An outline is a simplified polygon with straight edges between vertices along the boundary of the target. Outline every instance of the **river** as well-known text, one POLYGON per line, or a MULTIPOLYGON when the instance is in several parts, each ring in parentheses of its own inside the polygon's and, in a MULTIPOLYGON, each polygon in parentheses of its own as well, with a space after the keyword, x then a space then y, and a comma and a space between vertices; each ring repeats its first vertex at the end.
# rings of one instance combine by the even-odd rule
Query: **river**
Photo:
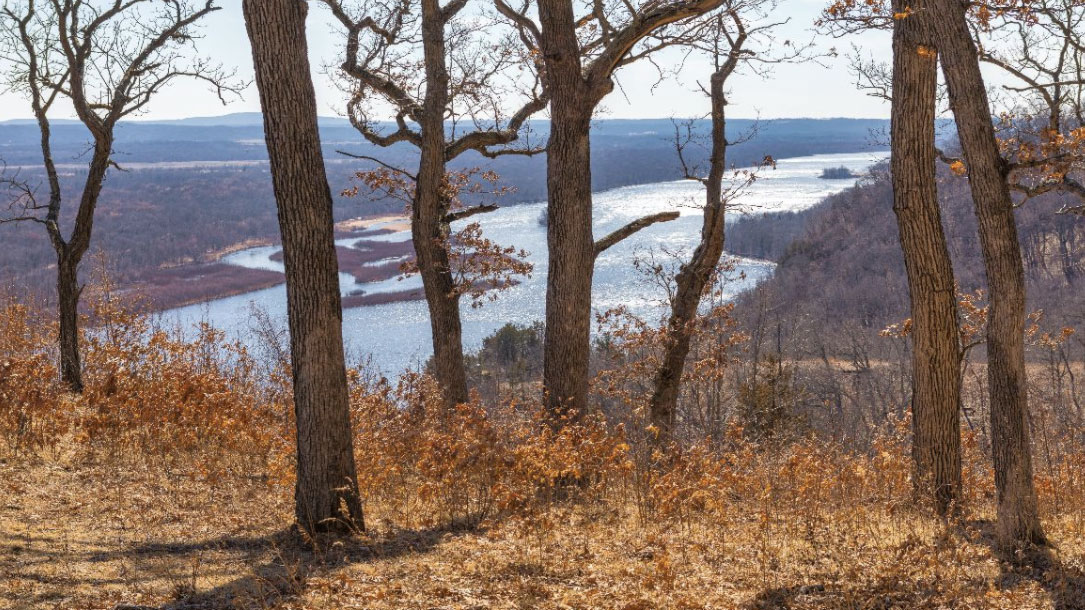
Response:
MULTIPOLYGON (((679 209, 681 218, 650 227, 603 253, 597 261, 593 282, 593 307, 601 311, 623 304, 642 316, 659 316, 666 293, 635 270, 632 260, 654 253, 658 261, 668 258, 664 251, 688 255, 699 239, 703 191, 697 182, 677 181, 619 188, 594 194, 594 231, 597 238, 643 215, 679 209)), ((484 338, 506 323, 529 324, 543 318, 547 269, 545 228, 537 222, 546 203, 533 203, 506 207, 471 219, 480 223, 486 236, 498 242, 527 250, 534 269, 532 276, 476 309, 465 300, 462 314, 465 350, 477 349, 484 338)), ((390 376, 424 362, 431 354, 429 322, 425 302, 414 301, 358 307, 344 310, 344 339, 351 361, 371 355, 373 364, 390 376)), ((779 160, 776 169, 768 169, 735 200, 730 215, 804 209, 854 184, 855 180, 820 180, 822 169, 845 166, 857 173, 888 156, 883 152, 816 155, 779 160)), ((286 312, 284 285, 163 312, 163 321, 189 328, 202 320, 245 342, 254 341, 252 307, 266 311, 272 319, 285 326, 286 312)), ((735 274, 725 285, 725 294, 733 296, 755 285, 774 271, 772 262, 750 259, 735 259, 735 274)), ((221 261, 243 267, 283 270, 281 263, 270 260, 278 246, 250 248, 224 257, 221 261)), ((340 273, 342 293, 395 291, 420 286, 418 277, 357 285, 352 276, 340 273)), ((397 232, 363 239, 409 240, 409 232, 397 232)), ((360 238, 348 238, 338 243, 348 246, 360 238)))

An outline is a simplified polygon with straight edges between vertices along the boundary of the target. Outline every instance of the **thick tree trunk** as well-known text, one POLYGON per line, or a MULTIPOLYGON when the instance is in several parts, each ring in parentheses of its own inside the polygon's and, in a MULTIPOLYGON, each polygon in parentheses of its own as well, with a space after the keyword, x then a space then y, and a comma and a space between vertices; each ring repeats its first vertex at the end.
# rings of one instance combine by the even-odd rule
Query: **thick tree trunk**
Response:
POLYGON ((412 206, 412 237, 429 310, 436 377, 449 407, 468 401, 468 394, 462 345, 462 332, 458 294, 450 265, 448 248, 449 226, 444 220, 448 210, 447 196, 444 192, 446 169, 446 141, 444 119, 449 100, 449 77, 446 64, 445 25, 438 0, 423 0, 422 5, 424 59, 426 68, 426 91, 420 125, 422 139, 415 197, 412 206))
POLYGON ((712 130, 711 135, 712 144, 709 175, 705 181, 706 193, 701 239, 689 262, 683 265, 676 278, 676 289, 667 326, 667 335, 662 362, 655 375, 654 390, 650 400, 650 422, 657 430, 656 441, 666 443, 673 439, 681 380, 686 360, 690 349, 692 329, 701 299, 709 285, 724 249, 726 224, 726 203, 723 199, 722 182, 726 168, 726 154, 727 146, 724 83, 731 70, 714 72, 710 80, 712 130))
POLYGON ((357 490, 342 334, 342 312, 332 214, 332 200, 320 147, 315 97, 308 59, 305 30, 306 4, 303 0, 243 0, 243 10, 252 48, 283 245, 297 432, 296 520, 308 531, 363 528, 362 509, 357 490))
POLYGON ((592 212, 589 135, 590 116, 558 117, 562 114, 555 109, 552 113, 551 131, 548 149, 548 273, 546 301, 544 356, 544 381, 545 403, 552 415, 561 416, 572 410, 582 414, 586 408, 589 385, 591 294, 595 255, 592 228, 592 212))
MULTIPOLYGON (((959 420, 960 392, 960 356, 954 277, 937 199, 935 136, 937 81, 937 59, 924 22, 928 17, 921 4, 908 18, 894 20, 894 55, 891 135, 894 206, 908 278, 913 327, 912 386, 913 440, 917 491, 933 498, 938 514, 947 514, 957 499, 961 482, 961 464, 959 420)), ((894 12, 905 12, 903 0, 895 0, 894 12)))
POLYGON ((567 0, 539 0, 539 10, 551 105, 550 135, 547 150, 548 222, 547 229, 548 256, 544 356, 544 381, 545 403, 552 417, 560 418, 572 410, 582 414, 588 405, 591 308, 591 291, 595 257, 592 227, 592 205, 589 134, 591 117, 595 102, 582 75, 572 4, 567 0))
POLYGON ((997 534, 1001 545, 1008 548, 1046 541, 1039 518, 1032 469, 1023 332, 1026 318, 1025 288, 1022 258, 1007 179, 1007 166, 1000 154, 976 49, 967 23, 966 5, 959 0, 931 0, 931 20, 963 150, 978 221, 981 245, 990 293, 990 309, 987 330, 988 382, 991 404, 992 439, 998 506, 997 534))
POLYGON ((59 336, 61 379, 64 385, 72 392, 81 393, 84 387, 82 375, 78 318, 78 311, 81 289, 78 283, 78 262, 62 252, 58 256, 58 275, 57 280, 59 320, 59 336))

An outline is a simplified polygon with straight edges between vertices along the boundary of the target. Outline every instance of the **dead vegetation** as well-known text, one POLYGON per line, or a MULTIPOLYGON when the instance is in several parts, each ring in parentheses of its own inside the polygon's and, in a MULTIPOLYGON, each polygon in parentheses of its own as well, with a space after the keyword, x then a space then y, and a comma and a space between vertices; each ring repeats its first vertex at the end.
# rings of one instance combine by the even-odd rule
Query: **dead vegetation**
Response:
POLYGON ((354 439, 369 530, 344 538, 305 538, 293 529, 293 445, 289 384, 279 363, 264 362, 210 329, 187 341, 128 312, 103 295, 93 296, 96 330, 87 336, 87 392, 78 398, 60 393, 48 346, 51 330, 28 306, 7 301, 0 313, 0 608, 125 608, 1085 608, 1085 456, 1075 435, 1054 432, 1042 440, 1057 463, 1038 471, 1037 490, 1054 551, 1042 558, 1002 557, 992 550, 993 478, 980 432, 965 430, 964 494, 958 516, 944 523, 913 499, 908 421, 889 418, 867 448, 856 448, 815 436, 758 440, 735 423, 722 438, 689 445, 666 462, 646 465, 644 444, 628 436, 622 424, 590 416, 556 430, 542 423, 541 405, 520 402, 484 405, 478 399, 449 414, 432 379, 409 375, 392 384, 357 370, 351 376, 354 439))

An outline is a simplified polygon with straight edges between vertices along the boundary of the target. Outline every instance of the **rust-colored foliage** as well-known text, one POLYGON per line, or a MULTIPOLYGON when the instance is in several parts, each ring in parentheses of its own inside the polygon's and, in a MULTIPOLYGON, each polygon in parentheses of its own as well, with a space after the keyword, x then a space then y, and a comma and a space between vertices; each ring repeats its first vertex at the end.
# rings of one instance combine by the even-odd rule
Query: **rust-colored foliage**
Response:
MULTIPOLYGON (((456 294, 470 297, 472 307, 479 307, 487 301, 495 300, 500 292, 517 284, 519 277, 530 276, 534 266, 526 261, 528 254, 525 250, 499 244, 485 237, 479 223, 471 222, 454 231, 448 226, 441 245, 448 251, 456 294)), ((469 210, 466 200, 477 200, 483 198, 498 198, 510 192, 511 188, 500 184, 500 177, 494 171, 477 168, 447 171, 439 194, 446 205, 446 212, 451 218, 469 210)), ((412 177, 402 170, 381 167, 373 170, 356 172, 355 179, 361 186, 356 184, 341 193, 346 197, 365 196, 402 201, 409 216, 416 186, 412 177)), ((419 272, 414 258, 400 265, 405 276, 419 272)))
POLYGON ((59 384, 55 382, 58 375, 52 355, 47 348, 50 344, 50 334, 35 317, 31 308, 8 297, 0 303, 0 407, 0 433, 8 450, 17 453, 53 449, 57 438, 67 430, 69 422, 60 399, 61 395, 59 384))
POLYGON ((91 296, 84 337, 87 387, 82 395, 66 395, 59 387, 51 344, 55 326, 36 321, 27 306, 10 299, 0 303, 0 396, 5 408, 0 413, 0 431, 14 450, 57 451, 62 448, 86 454, 122 459, 154 460, 191 467, 192 474, 207 474, 227 466, 242 470, 263 469, 273 448, 281 448, 282 404, 274 399, 256 372, 255 361, 241 345, 227 342, 222 332, 202 324, 190 337, 180 330, 159 327, 137 308, 122 306, 108 290, 97 289, 91 296))

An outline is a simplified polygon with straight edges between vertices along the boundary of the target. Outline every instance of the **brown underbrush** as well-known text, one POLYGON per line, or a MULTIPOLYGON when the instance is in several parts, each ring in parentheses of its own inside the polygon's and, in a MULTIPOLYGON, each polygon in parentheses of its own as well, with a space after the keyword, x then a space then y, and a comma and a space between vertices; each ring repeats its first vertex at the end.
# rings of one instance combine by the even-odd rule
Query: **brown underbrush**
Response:
POLYGON ((367 530, 350 538, 307 538, 292 529, 292 423, 289 390, 280 364, 263 362, 209 327, 186 335, 156 326, 102 297, 93 299, 96 325, 86 336, 87 393, 78 397, 63 394, 54 381, 50 326, 25 305, 7 301, 0 315, 0 608, 619 608, 1085 608, 1085 453, 1072 435, 1046 438, 1060 462, 1037 473, 1043 518, 1054 548, 1042 557, 1006 557, 992 548, 993 486, 989 458, 975 432, 965 429, 965 489, 956 518, 943 522, 913 499, 907 421, 889 418, 868 447, 852 447, 811 435, 783 440, 758 440, 735 423, 713 440, 687 444, 667 458, 648 452, 623 425, 596 415, 578 419, 557 430, 545 424, 533 403, 467 404, 446 413, 432 379, 412 374, 391 383, 360 370, 351 373, 355 444, 367 530))

